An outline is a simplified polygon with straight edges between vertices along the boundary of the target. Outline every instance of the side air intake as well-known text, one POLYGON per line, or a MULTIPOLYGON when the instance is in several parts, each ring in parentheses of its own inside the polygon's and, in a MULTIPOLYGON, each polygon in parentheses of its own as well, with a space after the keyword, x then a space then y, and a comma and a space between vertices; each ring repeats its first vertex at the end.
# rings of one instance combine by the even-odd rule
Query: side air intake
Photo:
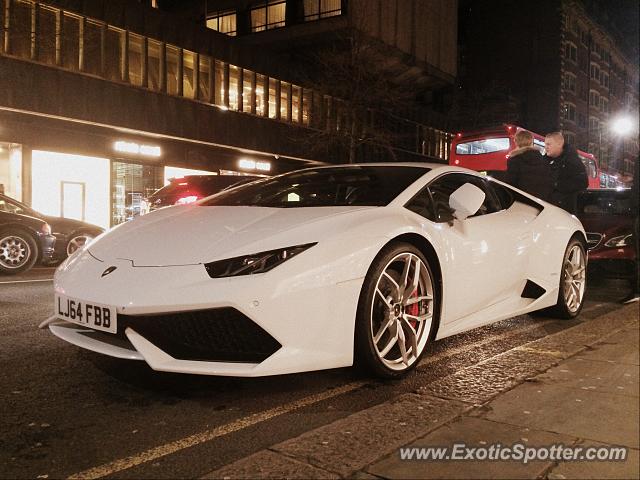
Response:
POLYGON ((531 280, 527 280, 527 281, 521 295, 522 298, 526 298, 535 299, 540 298, 546 291, 546 290, 531 280))

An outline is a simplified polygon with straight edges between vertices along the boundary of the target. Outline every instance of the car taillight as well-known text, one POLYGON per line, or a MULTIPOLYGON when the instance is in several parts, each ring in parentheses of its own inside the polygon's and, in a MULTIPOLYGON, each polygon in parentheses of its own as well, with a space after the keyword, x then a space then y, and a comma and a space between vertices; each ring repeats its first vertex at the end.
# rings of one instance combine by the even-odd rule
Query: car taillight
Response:
POLYGON ((178 199, 175 203, 175 205, 179 205, 192 203, 198 200, 199 198, 200 197, 193 195, 189 195, 191 196, 185 196, 178 199))
POLYGON ((45 235, 51 235, 51 228, 49 224, 47 223, 46 223, 42 225, 41 229, 41 233, 45 235))

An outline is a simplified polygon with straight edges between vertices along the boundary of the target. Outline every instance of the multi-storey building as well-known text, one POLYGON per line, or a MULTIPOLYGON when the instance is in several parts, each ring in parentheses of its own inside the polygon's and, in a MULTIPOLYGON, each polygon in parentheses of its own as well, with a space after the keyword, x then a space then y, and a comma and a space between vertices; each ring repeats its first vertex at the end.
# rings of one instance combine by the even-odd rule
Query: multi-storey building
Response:
POLYGON ((562 44, 560 72, 562 77, 559 102, 561 112, 560 127, 571 141, 580 148, 595 154, 600 160, 601 168, 615 174, 630 177, 638 157, 637 130, 629 135, 622 135, 612 127, 616 119, 623 116, 638 120, 638 65, 629 59, 619 46, 619 42, 588 14, 583 5, 575 0, 566 0, 562 2, 561 40, 562 44))
POLYGON ((637 131, 627 136, 617 135, 611 129, 614 119, 625 116, 638 123, 638 63, 624 52, 616 38, 593 18, 578 0, 547 0, 520 2, 497 0, 490 2, 469 0, 461 2, 460 23, 462 46, 460 103, 464 106, 457 112, 460 129, 480 127, 498 123, 515 123, 541 134, 560 129, 573 146, 597 155, 603 170, 629 179, 637 163, 638 153, 637 131), (469 113, 469 104, 479 106, 474 114, 469 113))
MULTIPOLYGON (((131 0, 0 0, 0 183, 5 192, 48 214, 80 217, 103 226, 115 225, 142 209, 142 199, 170 177, 191 172, 278 173, 318 162, 342 163, 347 159, 344 151, 328 149, 310 153, 307 140, 327 131, 347 134, 348 120, 336 85, 325 84, 321 90, 306 82, 315 71, 301 59, 320 42, 340 46, 339 35, 355 29, 363 33, 380 58, 380 74, 417 91, 413 106, 390 118, 370 108, 364 126, 391 122, 401 134, 385 148, 398 160, 446 159, 448 135, 441 129, 438 92, 452 86, 456 73, 456 3, 431 0, 240 0, 236 1, 172 0, 135 1, 131 0)), ((358 161, 378 160, 383 156, 376 145, 363 145, 356 151, 358 161)))

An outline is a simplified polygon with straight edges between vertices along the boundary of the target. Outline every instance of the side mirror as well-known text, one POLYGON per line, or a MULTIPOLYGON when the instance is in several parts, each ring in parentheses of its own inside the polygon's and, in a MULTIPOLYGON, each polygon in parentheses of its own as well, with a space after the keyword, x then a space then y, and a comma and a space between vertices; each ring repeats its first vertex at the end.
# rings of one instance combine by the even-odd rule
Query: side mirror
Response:
POLYGON ((450 195, 449 200, 449 205, 453 212, 454 217, 461 221, 476 213, 482 205, 485 199, 485 193, 478 187, 470 183, 465 183, 450 195))

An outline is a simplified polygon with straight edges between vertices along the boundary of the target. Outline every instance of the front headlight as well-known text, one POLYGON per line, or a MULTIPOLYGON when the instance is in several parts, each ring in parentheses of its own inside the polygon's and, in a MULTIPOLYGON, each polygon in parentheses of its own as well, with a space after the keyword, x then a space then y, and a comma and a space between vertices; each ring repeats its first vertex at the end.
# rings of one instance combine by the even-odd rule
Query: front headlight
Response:
POLYGON ((617 236, 612 238, 605 242, 605 246, 613 248, 622 247, 631 245, 632 234, 626 234, 628 235, 617 236))
POLYGON ((311 247, 317 244, 318 242, 294 246, 273 250, 222 260, 212 262, 204 264, 208 274, 211 278, 221 278, 248 275, 267 272, 272 269, 311 247))

